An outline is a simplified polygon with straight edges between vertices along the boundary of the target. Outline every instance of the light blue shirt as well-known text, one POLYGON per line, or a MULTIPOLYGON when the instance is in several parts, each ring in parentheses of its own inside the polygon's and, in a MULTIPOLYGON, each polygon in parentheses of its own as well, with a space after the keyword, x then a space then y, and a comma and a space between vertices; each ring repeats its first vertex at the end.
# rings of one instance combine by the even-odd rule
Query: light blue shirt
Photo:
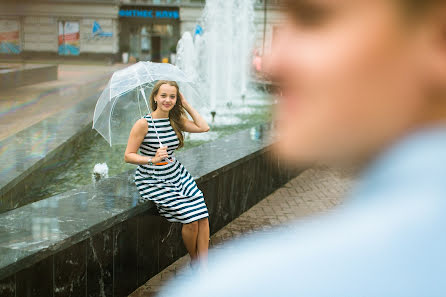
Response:
POLYGON ((169 283, 161 296, 225 297, 234 296, 270 297, 275 296, 338 297, 425 297, 446 297, 446 127, 436 127, 414 133, 387 150, 365 171, 359 183, 349 199, 333 213, 323 215, 265 234, 257 234, 232 243, 222 250, 210 254, 209 272, 169 283))

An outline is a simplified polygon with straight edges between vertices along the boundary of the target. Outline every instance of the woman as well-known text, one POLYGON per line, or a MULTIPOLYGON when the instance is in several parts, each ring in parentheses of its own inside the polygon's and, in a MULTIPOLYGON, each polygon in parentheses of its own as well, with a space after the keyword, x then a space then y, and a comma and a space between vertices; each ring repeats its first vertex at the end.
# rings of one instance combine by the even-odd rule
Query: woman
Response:
POLYGON ((206 260, 208 251, 209 231, 208 212, 202 192, 198 189, 194 180, 185 168, 173 155, 174 151, 183 146, 183 139, 182 131, 197 133, 209 131, 209 126, 199 113, 191 106, 180 92, 177 83, 173 81, 158 81, 154 87, 150 96, 150 106, 153 111, 151 115, 147 115, 137 121, 131 130, 124 158, 125 162, 139 165, 135 175, 135 181, 141 196, 142 201, 152 200, 156 205, 160 214, 171 222, 179 222, 183 224, 182 235, 184 243, 193 264, 199 260, 206 260), (189 120, 185 114, 186 110, 194 121, 189 120), (137 154, 139 149, 141 154, 137 154))
POLYGON ((446 239, 445 230, 446 223, 446 0, 285 0, 285 22, 274 38, 271 55, 264 62, 265 69, 279 86, 282 92, 278 99, 276 115, 279 140, 275 148, 277 153, 289 163, 297 164, 316 161, 339 164, 359 161, 364 164, 361 180, 343 206, 331 213, 304 224, 300 222, 272 234, 247 238, 212 261, 208 274, 192 281, 166 285, 168 296, 219 296, 290 296, 323 297, 353 296, 372 297, 446 296, 446 239))

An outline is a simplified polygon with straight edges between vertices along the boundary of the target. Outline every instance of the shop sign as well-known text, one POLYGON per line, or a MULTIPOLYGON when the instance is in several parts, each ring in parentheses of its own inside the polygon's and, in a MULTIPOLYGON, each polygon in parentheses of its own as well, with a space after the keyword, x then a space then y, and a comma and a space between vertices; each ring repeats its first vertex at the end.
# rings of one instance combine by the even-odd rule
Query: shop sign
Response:
POLYGON ((179 19, 179 12, 174 10, 154 9, 120 9, 119 14, 120 17, 141 18, 163 19, 179 19))
POLYGON ((97 21, 94 21, 93 24, 92 31, 92 35, 93 37, 97 36, 102 37, 112 37, 113 35, 113 33, 111 32, 104 32, 101 27, 97 21))
POLYGON ((58 50, 59 55, 80 55, 80 30, 79 22, 73 21, 59 21, 58 50))

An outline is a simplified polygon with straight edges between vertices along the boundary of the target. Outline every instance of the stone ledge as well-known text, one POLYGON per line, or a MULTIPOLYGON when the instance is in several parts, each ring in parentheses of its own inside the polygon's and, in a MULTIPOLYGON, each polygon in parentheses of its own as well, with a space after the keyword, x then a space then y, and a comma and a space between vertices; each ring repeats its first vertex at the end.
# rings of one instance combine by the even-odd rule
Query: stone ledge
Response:
MULTIPOLYGON (((116 296, 124 296, 185 253, 181 239, 180 224, 171 224, 156 215, 155 207, 150 203, 138 204, 139 195, 133 181, 133 171, 101 181, 96 186, 91 185, 27 205, 0 215, 0 249, 2 256, 0 263, 0 284, 4 285, 14 279, 16 289, 23 286, 33 287, 42 282, 30 284, 19 283, 21 279, 26 279, 25 275, 34 274, 43 267, 54 265, 54 261, 58 261, 69 266, 73 263, 91 263, 87 254, 99 252, 91 247, 95 244, 102 244, 107 236, 113 237, 113 242, 108 244, 107 249, 110 254, 101 266, 116 267, 107 273, 114 275, 122 273, 127 277, 135 279, 127 283, 110 283, 116 296), (136 266, 126 266, 125 261, 129 255, 136 266), (84 251, 82 253, 75 248, 81 246, 84 251), (140 246, 144 243, 152 248, 140 246)), ((254 128, 264 132, 261 139, 252 139, 249 129, 180 153, 176 156, 195 178, 199 187, 205 195, 210 214, 211 232, 214 233, 298 173, 282 167, 277 160, 272 161, 269 156, 269 152, 271 141, 267 135, 268 124, 254 128)), ((88 274, 82 265, 78 276, 66 279, 71 281, 78 280, 75 286, 81 286, 84 293, 88 288, 86 281, 82 277, 88 274)), ((47 276, 51 290, 57 289, 50 284, 58 285, 53 276, 47 276)))

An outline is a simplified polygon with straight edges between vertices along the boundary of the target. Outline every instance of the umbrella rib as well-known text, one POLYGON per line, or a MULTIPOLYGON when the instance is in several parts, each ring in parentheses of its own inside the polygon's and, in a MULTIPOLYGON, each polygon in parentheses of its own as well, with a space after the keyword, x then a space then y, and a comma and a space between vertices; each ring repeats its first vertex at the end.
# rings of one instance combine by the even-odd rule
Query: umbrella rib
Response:
MULTIPOLYGON (((144 62, 142 62, 142 65, 145 69, 147 73, 150 77, 150 80, 151 82, 154 81, 153 77, 150 72, 146 66, 144 62)), ((144 97, 147 108, 149 113, 151 114, 149 106, 146 98, 144 93, 143 92, 143 97, 144 97)), ((139 77, 138 80, 139 82, 139 77)))
MULTIPOLYGON (((150 109, 145 95, 142 89, 141 82, 141 81, 138 76, 138 74, 134 69, 136 79, 138 80, 138 86, 140 86, 140 90, 142 94, 145 101, 145 103, 149 113, 150 113, 150 109)), ((146 70, 148 73, 147 69, 144 64, 142 64, 146 70)), ((144 62, 140 62, 138 63, 142 63, 144 62)), ((152 77, 151 78, 152 80, 152 77)))
POLYGON ((111 137, 112 133, 111 135, 111 116, 113 113, 115 106, 115 105, 117 102, 119 98, 120 97, 116 98, 117 99, 113 101, 112 106, 110 111, 109 124, 109 132, 110 136, 109 134, 110 140, 110 147, 112 146, 111 137))
MULTIPOLYGON (((111 115, 113 110, 114 104, 113 105, 110 113, 109 122, 109 126, 108 124, 109 129, 109 133, 110 147, 112 146, 111 131, 111 115)), ((113 74, 110 80, 110 87, 109 98, 109 102, 111 102, 112 96, 112 83, 114 76, 114 74, 113 74)))
POLYGON ((145 64, 144 63, 142 64, 146 71, 150 76, 150 81, 154 81, 152 74, 150 72, 145 64))
POLYGON ((138 96, 140 96, 138 92, 137 93, 138 108, 140 113, 140 118, 142 118, 143 117, 140 105, 140 97, 138 96))

